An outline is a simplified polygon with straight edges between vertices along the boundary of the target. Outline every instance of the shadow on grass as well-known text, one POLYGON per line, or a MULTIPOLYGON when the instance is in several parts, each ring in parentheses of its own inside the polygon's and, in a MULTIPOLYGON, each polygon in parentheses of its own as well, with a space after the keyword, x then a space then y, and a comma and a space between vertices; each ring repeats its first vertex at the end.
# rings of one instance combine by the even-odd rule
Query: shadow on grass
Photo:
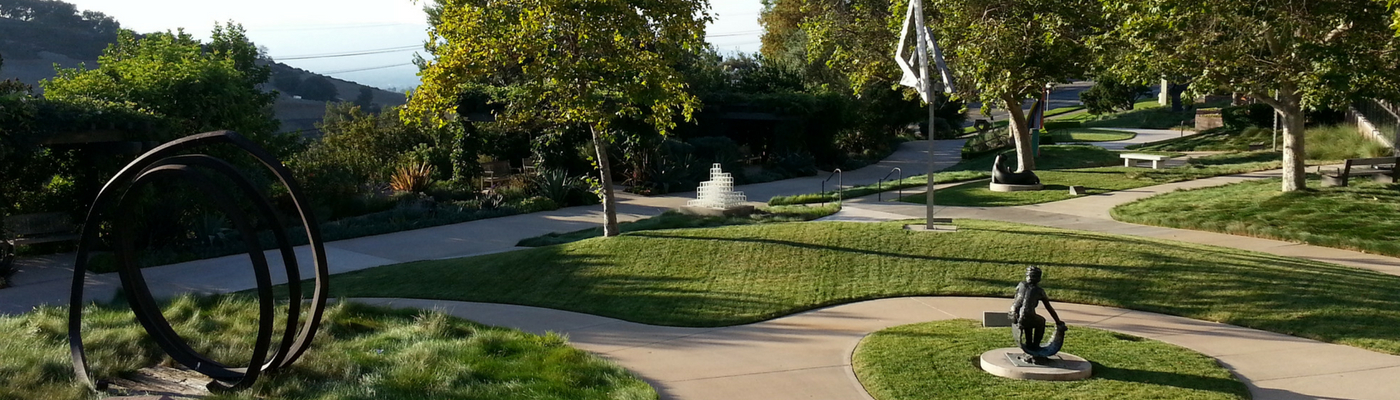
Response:
POLYGON ((1173 387, 1230 394, 1237 394, 1241 382, 1231 379, 1219 378, 1177 373, 1126 368, 1116 368, 1091 361, 1093 368, 1093 377, 1098 379, 1173 387))

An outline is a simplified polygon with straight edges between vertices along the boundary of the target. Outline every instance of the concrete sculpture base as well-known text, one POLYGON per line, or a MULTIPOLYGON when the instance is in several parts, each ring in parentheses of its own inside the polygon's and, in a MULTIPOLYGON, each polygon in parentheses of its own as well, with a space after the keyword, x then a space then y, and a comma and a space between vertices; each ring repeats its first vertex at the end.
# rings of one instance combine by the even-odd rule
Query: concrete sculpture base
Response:
POLYGON ((1027 185, 1009 184, 1004 184, 992 182, 990 185, 990 190, 996 192, 1034 191, 1042 190, 1044 185, 1040 184, 1027 185))
POLYGON ((755 207, 750 205, 742 205, 724 209, 719 209, 704 207, 683 206, 675 210, 683 214, 701 216, 724 216, 728 217, 735 216, 747 216, 755 212, 755 207))
POLYGON ((1050 357, 1052 361, 1046 365, 1037 365, 1024 363, 1017 358, 1023 353, 1019 348, 1000 348, 984 352, 980 358, 980 365, 983 370, 994 375, 1012 379, 1024 380, 1065 381, 1081 380, 1089 378, 1092 374, 1092 364, 1084 359, 1069 353, 1061 352, 1054 356, 1050 357))

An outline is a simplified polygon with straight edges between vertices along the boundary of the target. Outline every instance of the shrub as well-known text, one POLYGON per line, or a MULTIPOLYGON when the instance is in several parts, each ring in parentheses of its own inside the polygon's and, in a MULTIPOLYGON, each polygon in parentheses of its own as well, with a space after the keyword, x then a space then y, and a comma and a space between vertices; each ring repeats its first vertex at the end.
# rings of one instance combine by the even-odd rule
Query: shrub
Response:
POLYGON ((1270 105, 1260 103, 1240 106, 1226 107, 1221 110, 1224 126, 1232 130, 1243 130, 1250 127, 1273 127, 1274 110, 1270 105))
POLYGON ((815 159, 811 154, 804 151, 795 151, 781 154, 774 157, 770 169, 786 177, 795 177, 816 175, 818 171, 815 163, 815 159))
POLYGON ((741 162, 741 155, 738 144, 729 138, 720 136, 694 138, 687 141, 693 148, 693 153, 697 161, 707 166, 713 163, 720 163, 725 172, 731 173, 735 178, 737 182, 744 182, 743 172, 741 162))
POLYGON ((596 197, 589 193, 583 180, 569 175, 564 170, 545 170, 530 180, 532 195, 545 197, 562 206, 590 204, 581 200, 587 197, 596 197))
POLYGON ((423 162, 402 165, 390 179, 390 187, 395 190, 416 193, 426 191, 433 181, 432 176, 434 171, 433 167, 423 162))
POLYGON ((556 210, 560 208, 559 204, 549 198, 541 196, 534 196, 520 201, 511 206, 522 213, 530 213, 542 211, 549 211, 556 210))
POLYGON ((969 159, 1013 146, 1015 141, 1011 136, 1009 129, 1004 127, 985 130, 967 139, 961 151, 962 159, 969 159))
POLYGON ((1081 102, 1088 108, 1088 112, 1096 115, 1110 113, 1116 110, 1132 110, 1138 98, 1145 96, 1151 91, 1146 85, 1124 83, 1108 77, 1100 76, 1095 79, 1095 85, 1079 95, 1081 102))

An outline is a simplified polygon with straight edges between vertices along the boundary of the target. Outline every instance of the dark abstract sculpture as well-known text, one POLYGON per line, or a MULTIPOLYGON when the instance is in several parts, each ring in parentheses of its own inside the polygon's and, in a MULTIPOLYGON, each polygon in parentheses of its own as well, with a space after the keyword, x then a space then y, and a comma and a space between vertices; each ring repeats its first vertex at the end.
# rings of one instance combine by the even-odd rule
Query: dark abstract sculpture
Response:
POLYGON ((1042 272, 1037 266, 1027 268, 1025 281, 1018 285, 1012 307, 1009 313, 1013 326, 1013 336, 1019 347, 1024 353, 1019 360, 1028 363, 1042 365, 1049 363, 1049 358, 1059 352, 1063 345, 1066 326, 1052 307, 1045 291, 1037 284, 1041 281, 1042 272), (1056 328, 1050 343, 1046 344, 1041 343, 1044 336, 1046 319, 1036 314, 1037 303, 1043 303, 1055 322, 1056 328))
POLYGON ((1009 170, 1003 163, 1003 155, 997 155, 994 161, 993 169, 992 173, 993 183, 1001 184, 1020 185, 1039 185, 1040 181, 1033 171, 1015 172, 1009 170))
POLYGON ((101 389, 106 386, 90 376, 82 339, 83 292, 89 252, 97 242, 98 228, 103 220, 111 223, 122 285, 127 301, 138 320, 153 339, 176 362, 214 379, 208 386, 212 392, 249 388, 261 373, 268 373, 291 365, 308 349, 318 328, 325 308, 328 289, 326 255, 317 224, 299 185, 285 166, 253 142, 232 131, 218 131, 193 135, 164 144, 142 155, 118 172, 100 191, 86 216, 79 245, 70 300, 69 340, 74 372, 78 379, 94 388, 101 389), (193 185, 228 216, 244 238, 257 238, 252 221, 231 195, 236 192, 250 199, 257 218, 270 223, 286 268, 289 298, 286 322, 276 349, 272 345, 275 319, 271 277, 267 260, 257 240, 245 240, 255 274, 260 321, 251 359, 246 367, 226 366, 196 352, 173 329, 161 312, 137 264, 132 235, 132 196, 125 195, 159 179, 178 179, 193 185), (310 242, 315 267, 315 290, 306 320, 298 330, 302 304, 299 269, 293 247, 284 229, 285 224, 268 199, 237 169, 223 160, 202 154, 184 154, 197 147, 226 143, 242 150, 268 168, 290 193, 310 242), (232 187, 215 184, 208 172, 223 176, 222 182, 232 182, 232 187))

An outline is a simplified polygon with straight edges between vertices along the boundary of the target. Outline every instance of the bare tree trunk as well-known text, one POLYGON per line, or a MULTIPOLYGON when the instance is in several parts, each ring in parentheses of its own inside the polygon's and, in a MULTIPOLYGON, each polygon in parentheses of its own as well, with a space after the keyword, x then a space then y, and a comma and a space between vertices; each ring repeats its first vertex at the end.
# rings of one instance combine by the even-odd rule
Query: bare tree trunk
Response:
POLYGON ((1170 102, 1172 112, 1179 112, 1184 111, 1184 106, 1182 96, 1183 92, 1190 86, 1188 84, 1174 83, 1169 83, 1167 86, 1167 91, 1170 102))
POLYGON ((1016 172, 1033 171, 1035 167, 1035 161, 1033 151, 1031 147, 1031 139, 1027 120, 1022 108, 1022 100, 1014 96, 1009 95, 1002 98, 1011 117, 1009 128, 1012 134, 1015 144, 1017 154, 1018 168, 1016 172))
POLYGON ((1280 90, 1279 99, 1283 108, 1279 110, 1283 117, 1283 173, 1282 192, 1288 192, 1300 190, 1306 188, 1304 133, 1305 127, 1304 114, 1301 108, 1300 97, 1292 87, 1280 90))
POLYGON ((597 154, 598 167, 600 171, 603 195, 602 203, 604 212, 604 237, 612 237, 620 234, 616 215, 616 204, 608 154, 607 141, 603 138, 599 128, 593 126, 592 131, 593 140, 597 154))

